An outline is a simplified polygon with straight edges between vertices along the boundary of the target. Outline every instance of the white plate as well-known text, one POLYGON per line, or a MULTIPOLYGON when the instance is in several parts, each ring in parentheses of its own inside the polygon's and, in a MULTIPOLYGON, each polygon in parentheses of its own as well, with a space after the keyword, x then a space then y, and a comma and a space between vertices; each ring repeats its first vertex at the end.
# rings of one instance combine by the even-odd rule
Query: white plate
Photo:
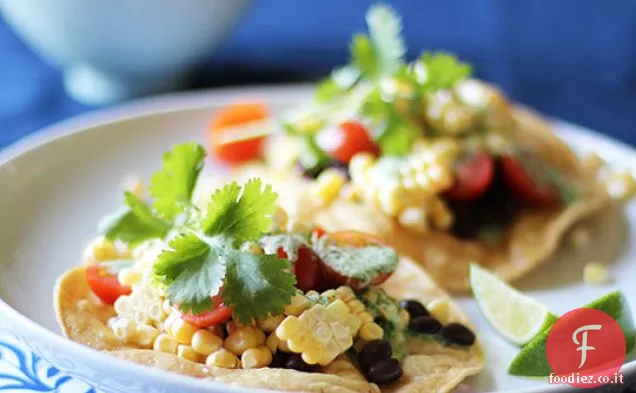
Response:
MULTIPOLYGON (((206 143, 207 123, 214 109, 234 99, 245 98, 265 100, 278 112, 308 95, 307 86, 241 89, 168 96, 146 100, 82 117, 57 125, 11 147, 0 154, 0 313, 0 327, 16 332, 36 353, 60 369, 88 382, 99 390, 117 392, 145 390, 152 386, 155 391, 227 391, 242 390, 159 372, 122 362, 66 340, 59 335, 51 303, 53 285, 57 275, 80 262, 80 254, 86 242, 94 235, 98 219, 121 202, 119 186, 124 175, 136 173, 146 178, 159 167, 162 153, 176 143, 192 140, 206 143)), ((594 244, 583 250, 563 250, 551 261, 519 282, 518 286, 543 301, 555 311, 561 313, 582 305, 616 288, 622 289, 630 300, 632 308, 636 308, 636 286, 632 284, 636 276, 636 243, 628 241, 631 228, 636 224, 636 208, 631 204, 623 215, 619 212, 608 213, 586 223, 593 233, 594 244), (582 266, 592 259, 608 264, 615 282, 604 286, 589 286, 582 283, 582 266)), ((498 338, 479 313, 473 300, 466 298, 459 300, 475 322, 487 352, 487 368, 483 373, 465 382, 461 389, 473 391, 499 391, 515 389, 559 390, 564 386, 550 386, 544 381, 507 377, 505 369, 517 350, 498 338)), ((558 133, 580 151, 596 151, 613 165, 636 171, 636 154, 631 148, 585 129, 562 122, 555 122, 558 133)), ((624 367, 623 372, 636 370, 636 362, 624 367)))

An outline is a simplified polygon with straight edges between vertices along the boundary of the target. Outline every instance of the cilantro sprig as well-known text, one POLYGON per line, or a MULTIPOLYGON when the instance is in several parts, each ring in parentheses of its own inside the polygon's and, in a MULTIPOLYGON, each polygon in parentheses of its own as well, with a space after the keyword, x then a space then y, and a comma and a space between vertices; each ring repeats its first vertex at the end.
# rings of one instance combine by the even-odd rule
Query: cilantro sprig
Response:
POLYGON ((203 213, 190 201, 203 165, 205 151, 200 145, 189 143, 176 146, 164 156, 162 170, 152 175, 150 189, 152 202, 143 201, 129 193, 125 193, 125 206, 103 220, 102 230, 107 238, 124 242, 132 246, 152 238, 167 238, 167 247, 159 256, 153 267, 153 276, 157 283, 166 287, 167 297, 184 312, 200 313, 211 309, 214 305, 211 297, 220 293, 225 304, 233 307, 233 317, 241 323, 248 323, 256 318, 279 314, 295 293, 296 280, 289 261, 272 255, 260 255, 242 251, 241 244, 257 240, 271 228, 277 197, 276 193, 259 179, 251 179, 242 186, 234 182, 215 192, 207 208, 203 213))
MULTIPOLYGON (((369 120, 373 137, 383 155, 401 156, 409 153, 416 138, 422 135, 425 129, 423 96, 441 89, 451 89, 457 83, 471 75, 472 69, 470 65, 460 61, 453 55, 442 52, 425 52, 410 64, 406 59, 406 48, 401 17, 389 6, 384 4, 376 4, 369 9, 366 15, 368 34, 355 34, 350 45, 350 61, 348 65, 337 69, 317 86, 309 117, 318 118, 328 125, 336 119, 349 118, 369 120), (385 85, 391 86, 388 93, 385 85), (406 87, 404 91, 400 91, 400 87, 406 87)), ((309 140, 305 142, 301 160, 304 167, 311 168, 321 163, 320 157, 326 156, 314 142, 315 134, 287 132, 309 140)), ((288 130, 294 130, 293 126, 288 126, 288 130)))

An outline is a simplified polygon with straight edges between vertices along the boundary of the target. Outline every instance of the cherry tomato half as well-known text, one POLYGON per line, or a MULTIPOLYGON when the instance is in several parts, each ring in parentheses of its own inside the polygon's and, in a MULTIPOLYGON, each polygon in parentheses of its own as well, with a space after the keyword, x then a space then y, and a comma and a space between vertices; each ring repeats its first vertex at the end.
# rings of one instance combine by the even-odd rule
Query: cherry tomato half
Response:
POLYGON ((459 162, 456 167, 455 176, 455 181, 452 187, 444 193, 445 197, 451 200, 460 201, 468 201, 476 199, 484 194, 493 181, 494 175, 494 159, 489 154, 483 153, 479 153, 459 162))
MULTIPOLYGON (((375 277, 369 282, 363 284, 358 277, 348 277, 339 272, 329 265, 328 261, 323 260, 322 267, 322 271, 325 281, 327 289, 332 288, 336 288, 342 285, 350 286, 353 290, 357 291, 371 285, 378 285, 384 282, 391 276, 392 272, 381 273, 375 277)), ((348 246, 359 248, 375 245, 382 245, 382 241, 378 238, 372 235, 357 231, 350 230, 346 231, 340 231, 327 235, 330 241, 334 241, 337 245, 348 246)))
POLYGON ((233 105, 225 108, 218 113, 212 120, 209 127, 213 155, 221 161, 230 164, 239 164, 256 158, 261 152, 265 137, 258 137, 238 142, 230 143, 223 143, 223 138, 228 134, 223 130, 228 127, 238 126, 265 119, 269 116, 268 110, 264 105, 255 103, 244 103, 233 105))
POLYGON ((86 268, 86 280, 92 292, 102 301, 107 304, 112 305, 121 295, 129 295, 131 292, 131 288, 120 284, 116 275, 110 273, 105 267, 98 265, 91 265, 86 268))
POLYGON ((231 318, 233 310, 231 307, 228 307, 224 304, 220 295, 215 295, 212 299, 214 303, 214 309, 198 314, 186 313, 182 315, 183 320, 201 328, 205 328, 225 322, 231 318))
MULTIPOLYGON (((293 264, 293 268, 297 281, 296 287, 304 292, 311 290, 320 290, 322 281, 321 270, 321 259, 314 252, 311 248, 305 245, 301 245, 297 251, 297 257, 293 264)), ((279 258, 288 259, 288 255, 283 248, 278 248, 277 253, 279 258)))
POLYGON ((537 206, 548 206, 557 205, 560 200, 560 194, 556 185, 548 179, 536 180, 524 166, 523 162, 516 157, 510 154, 501 157, 501 164, 504 180, 506 184, 519 198, 528 203, 537 206))
POLYGON ((319 132, 316 138, 319 147, 327 153, 331 157, 347 165, 355 154, 362 152, 368 152, 378 156, 380 148, 373 142, 369 133, 363 125, 356 121, 348 121, 340 124, 338 127, 332 127, 326 128, 319 132))

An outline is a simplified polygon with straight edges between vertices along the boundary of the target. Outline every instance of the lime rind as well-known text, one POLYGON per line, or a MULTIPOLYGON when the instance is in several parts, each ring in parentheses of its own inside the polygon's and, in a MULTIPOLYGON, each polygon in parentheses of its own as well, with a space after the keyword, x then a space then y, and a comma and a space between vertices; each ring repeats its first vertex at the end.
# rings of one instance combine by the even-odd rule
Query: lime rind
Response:
MULTIPOLYGON (((547 359, 546 348, 547 339, 550 329, 547 328, 528 343, 515 357, 511 362, 508 371, 509 375, 528 377, 544 377, 549 375, 552 371, 547 359)), ((636 328, 634 324, 631 312, 626 299, 622 291, 618 290, 610 293, 587 304, 582 308, 592 308, 605 312, 617 321, 625 336, 626 342, 626 354, 632 353, 636 339, 636 328)))
POLYGON ((557 317, 548 310, 546 306, 514 289, 489 271, 473 263, 470 268, 470 279, 472 291, 483 314, 492 327, 503 337, 510 342, 518 346, 522 346, 528 343, 536 336, 556 322, 557 317))

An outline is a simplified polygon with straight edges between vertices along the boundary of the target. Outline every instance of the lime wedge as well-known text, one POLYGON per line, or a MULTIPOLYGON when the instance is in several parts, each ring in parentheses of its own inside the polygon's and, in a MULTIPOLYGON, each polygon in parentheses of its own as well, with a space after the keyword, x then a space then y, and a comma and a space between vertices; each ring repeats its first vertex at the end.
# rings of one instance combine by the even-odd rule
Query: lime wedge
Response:
MULTIPOLYGON (((547 360, 546 349, 546 345, 549 329, 547 329, 540 334, 528 343, 517 355, 512 361, 508 370, 509 374, 518 376, 535 377, 544 377, 549 375, 552 371, 547 360)), ((585 308, 594 308, 605 312, 617 321, 625 336, 626 340, 626 353, 628 354, 633 350, 636 338, 636 329, 634 326, 631 312, 627 303, 626 299, 621 291, 614 291, 582 307, 585 308)))
POLYGON ((515 345, 522 346, 528 343, 537 335, 551 326, 556 321, 557 317, 549 311, 544 305, 514 289, 490 272, 473 263, 470 268, 470 283, 475 298, 484 316, 497 332, 506 339, 515 345))

